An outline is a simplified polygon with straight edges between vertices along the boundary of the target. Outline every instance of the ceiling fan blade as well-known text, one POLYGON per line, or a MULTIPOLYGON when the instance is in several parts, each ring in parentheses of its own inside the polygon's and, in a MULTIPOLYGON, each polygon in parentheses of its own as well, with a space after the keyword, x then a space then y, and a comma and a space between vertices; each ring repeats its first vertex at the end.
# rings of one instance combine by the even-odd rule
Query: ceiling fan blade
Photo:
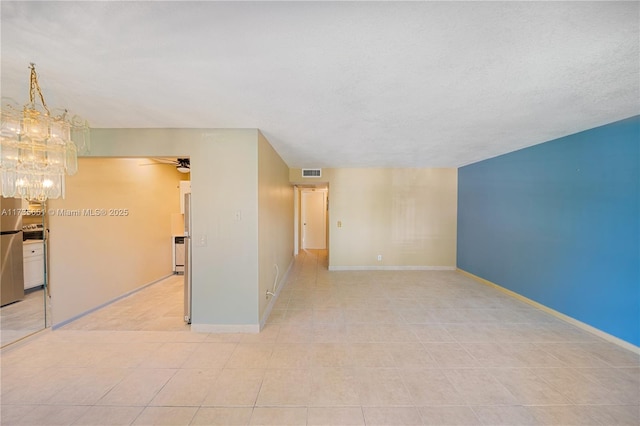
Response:
POLYGON ((177 167, 178 171, 182 173, 188 173, 190 170, 190 158, 178 158, 174 160, 166 158, 148 158, 153 162, 149 163, 140 163, 139 165, 143 166, 152 165, 169 165, 177 167))
POLYGON ((178 161, 170 159, 164 158, 152 158, 150 159, 159 163, 174 165, 178 165, 179 163, 178 161))

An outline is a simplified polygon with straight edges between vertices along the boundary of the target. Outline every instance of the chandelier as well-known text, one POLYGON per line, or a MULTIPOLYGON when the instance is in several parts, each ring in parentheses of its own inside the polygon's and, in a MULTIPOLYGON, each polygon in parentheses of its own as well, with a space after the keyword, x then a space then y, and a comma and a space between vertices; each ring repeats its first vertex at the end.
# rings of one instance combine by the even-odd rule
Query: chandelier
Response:
POLYGON ((74 175, 77 171, 77 154, 89 151, 89 127, 87 121, 77 115, 71 116, 67 110, 50 110, 47 106, 38 83, 35 66, 32 62, 30 66, 30 80, 29 103, 21 107, 11 99, 2 97, 0 139, 0 165, 1 195, 5 197, 22 198, 31 201, 43 202, 48 199, 64 198, 65 190, 65 175, 74 175), (41 103, 37 104, 36 93, 41 103))

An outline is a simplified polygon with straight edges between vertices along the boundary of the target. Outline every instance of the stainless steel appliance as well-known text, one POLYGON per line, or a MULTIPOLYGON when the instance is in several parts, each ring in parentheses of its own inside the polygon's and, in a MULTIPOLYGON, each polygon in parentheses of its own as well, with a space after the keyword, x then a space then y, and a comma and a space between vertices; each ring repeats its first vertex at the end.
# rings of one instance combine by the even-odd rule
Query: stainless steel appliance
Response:
POLYGON ((15 302, 24 298, 24 282, 23 259, 22 234, 22 199, 17 199, 0 197, 0 306, 15 302))
POLYGON ((187 192, 184 196, 184 319, 186 323, 191 324, 192 294, 192 266, 191 245, 192 241, 191 204, 191 194, 187 192))
POLYGON ((23 234, 23 241, 32 240, 44 240, 44 226, 41 222, 37 224, 30 224, 22 226, 23 234))
POLYGON ((185 236, 174 236, 174 252, 173 257, 174 261, 174 265, 173 269, 176 274, 184 274, 185 268, 185 236))

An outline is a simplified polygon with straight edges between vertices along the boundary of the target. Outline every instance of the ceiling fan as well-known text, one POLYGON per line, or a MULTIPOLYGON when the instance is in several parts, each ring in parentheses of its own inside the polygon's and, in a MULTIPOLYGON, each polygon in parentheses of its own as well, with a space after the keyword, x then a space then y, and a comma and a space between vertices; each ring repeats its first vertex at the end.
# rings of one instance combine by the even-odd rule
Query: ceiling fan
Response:
POLYGON ((176 166, 177 171, 181 173, 190 173, 190 158, 179 158, 175 159, 163 158, 152 158, 150 159, 155 162, 143 165, 150 165, 167 164, 176 166))

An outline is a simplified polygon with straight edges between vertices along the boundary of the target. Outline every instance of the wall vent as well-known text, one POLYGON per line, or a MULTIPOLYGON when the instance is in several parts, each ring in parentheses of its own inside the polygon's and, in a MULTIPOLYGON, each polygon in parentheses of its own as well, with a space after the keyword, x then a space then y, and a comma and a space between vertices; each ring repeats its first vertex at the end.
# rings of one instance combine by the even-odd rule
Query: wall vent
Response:
POLYGON ((321 176, 321 169, 302 169, 302 177, 316 178, 320 178, 321 176))

